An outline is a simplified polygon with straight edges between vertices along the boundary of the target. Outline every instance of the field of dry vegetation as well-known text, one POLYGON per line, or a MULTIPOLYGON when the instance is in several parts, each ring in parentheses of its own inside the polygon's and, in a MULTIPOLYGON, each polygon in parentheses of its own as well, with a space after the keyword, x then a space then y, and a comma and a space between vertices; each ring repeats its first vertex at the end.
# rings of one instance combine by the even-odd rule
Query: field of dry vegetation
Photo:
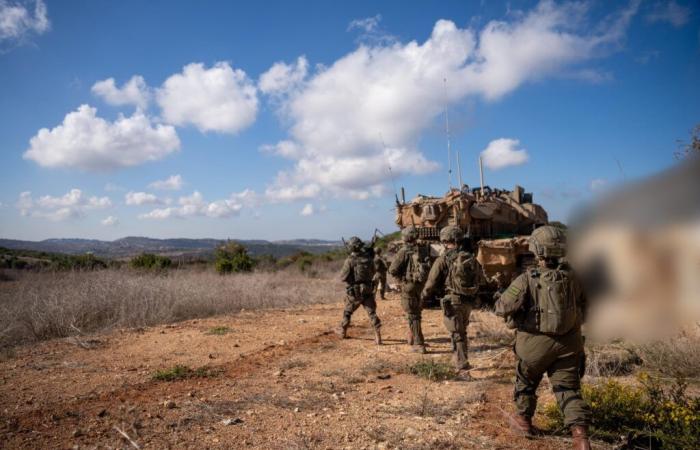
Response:
POLYGON ((117 328, 136 328, 236 312, 245 309, 279 308, 336 301, 344 290, 337 278, 336 264, 330 264, 311 273, 302 273, 294 267, 278 271, 260 271, 222 276, 210 269, 189 269, 165 271, 158 273, 125 269, 114 269, 93 271, 45 272, 5 272, 4 281, 0 281, 0 348, 7 348, 18 344, 117 328))

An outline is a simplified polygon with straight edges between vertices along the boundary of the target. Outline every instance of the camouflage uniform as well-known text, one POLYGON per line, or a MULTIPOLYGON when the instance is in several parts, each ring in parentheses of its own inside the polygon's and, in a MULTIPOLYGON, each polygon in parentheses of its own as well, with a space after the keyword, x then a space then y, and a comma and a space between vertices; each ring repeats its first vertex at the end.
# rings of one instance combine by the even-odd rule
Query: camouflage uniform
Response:
POLYGON ((376 313, 376 304, 372 282, 374 271, 373 259, 367 252, 359 238, 350 238, 351 253, 345 261, 341 271, 340 279, 347 284, 346 293, 347 293, 341 326, 340 333, 343 338, 347 337, 347 331, 352 315, 360 306, 364 307, 375 330, 375 339, 377 344, 381 344, 381 337, 380 332, 381 322, 376 313))
POLYGON ((537 400, 536 391, 543 376, 547 374, 559 406, 563 412, 565 425, 571 428, 575 443, 574 448, 588 450, 587 428, 591 419, 591 410, 582 398, 580 390, 581 364, 584 353, 581 329, 586 307, 586 298, 580 282, 571 268, 564 264, 558 264, 554 258, 541 259, 540 267, 531 269, 517 277, 501 295, 496 304, 496 313, 517 327, 515 349, 517 360, 514 399, 518 416, 514 418, 516 427, 529 435, 532 431, 531 420, 536 410, 537 400), (553 306, 541 307, 548 304, 553 306))
POLYGON ((389 273, 399 281, 401 286, 401 304, 406 316, 408 323, 408 336, 407 340, 409 345, 417 346, 417 350, 421 350, 425 345, 421 324, 422 306, 420 294, 423 284, 418 281, 412 281, 409 276, 412 253, 416 255, 419 251, 418 246, 412 242, 406 242, 396 254, 389 269, 389 273))
POLYGON ((375 274, 373 280, 375 292, 379 290, 380 298, 385 300, 385 295, 387 283, 387 264, 381 255, 380 249, 377 249, 374 259, 374 264, 375 274))
POLYGON ((445 294, 441 301, 441 305, 443 313, 443 322, 450 335, 454 354, 453 358, 456 370, 468 370, 470 366, 468 359, 468 345, 467 328, 474 300, 483 276, 481 272, 481 267, 471 253, 472 275, 474 282, 469 291, 465 292, 450 279, 450 267, 455 261, 460 252, 464 254, 464 250, 458 247, 450 250, 437 258, 431 267, 429 275, 421 296, 424 300, 440 293, 444 290, 445 294))

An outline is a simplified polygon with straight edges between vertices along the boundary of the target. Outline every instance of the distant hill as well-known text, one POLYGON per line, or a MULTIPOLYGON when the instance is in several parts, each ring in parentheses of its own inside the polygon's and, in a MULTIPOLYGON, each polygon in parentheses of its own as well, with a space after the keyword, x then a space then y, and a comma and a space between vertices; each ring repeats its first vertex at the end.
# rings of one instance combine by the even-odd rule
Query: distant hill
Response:
MULTIPOLYGON (((214 239, 188 239, 184 238, 168 239, 159 239, 144 237, 127 237, 111 241, 106 241, 87 239, 49 239, 41 241, 29 241, 6 239, 0 239, 0 247, 17 250, 29 250, 54 253, 79 254, 91 253, 97 256, 109 258, 124 258, 133 256, 144 252, 172 256, 206 257, 212 254, 216 247, 226 241, 214 239)), ((278 241, 254 240, 235 240, 247 248, 252 256, 267 254, 276 257, 283 257, 302 251, 313 253, 322 253, 342 246, 342 242, 311 239, 298 239, 278 241)))

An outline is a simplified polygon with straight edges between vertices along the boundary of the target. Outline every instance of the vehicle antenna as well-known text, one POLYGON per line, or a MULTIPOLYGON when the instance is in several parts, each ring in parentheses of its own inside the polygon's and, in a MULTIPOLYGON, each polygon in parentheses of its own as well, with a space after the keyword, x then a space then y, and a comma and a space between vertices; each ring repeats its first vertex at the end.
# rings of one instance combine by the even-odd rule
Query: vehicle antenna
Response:
POLYGON ((395 200, 397 205, 399 204, 398 191, 397 192, 394 176, 392 171, 391 164, 389 160, 386 152, 387 148, 385 143, 381 131, 379 134, 382 145, 385 152, 385 157, 387 157, 387 164, 388 170, 392 185, 395 196, 395 200))
POLYGON ((482 158, 480 155, 479 160, 480 179, 481 189, 481 195, 483 198, 484 192, 484 186, 483 167, 482 158))
POLYGON ((461 168, 460 155, 459 151, 456 151, 456 156, 458 172, 459 190, 461 191, 464 185, 463 183, 462 174, 461 168))
POLYGON ((622 166, 619 160, 620 159, 615 158, 616 163, 620 172, 622 176, 623 180, 626 180, 626 176, 622 166))
POLYGON ((443 77, 445 96, 445 104, 444 108, 445 120, 445 125, 447 145, 448 174, 448 186, 451 191, 452 185, 452 178, 451 180, 452 173, 451 152, 451 148, 449 126, 449 122, 447 102, 448 101, 447 92, 447 79, 443 77))

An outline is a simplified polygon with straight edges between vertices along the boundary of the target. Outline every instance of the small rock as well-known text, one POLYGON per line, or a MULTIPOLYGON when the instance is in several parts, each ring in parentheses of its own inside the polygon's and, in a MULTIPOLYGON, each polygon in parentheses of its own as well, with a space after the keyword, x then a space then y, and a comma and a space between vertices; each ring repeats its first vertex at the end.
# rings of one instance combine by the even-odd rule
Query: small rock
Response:
POLYGON ((391 377, 391 375, 389 374, 380 374, 376 376, 378 379, 383 380, 390 379, 391 377))
POLYGON ((235 347, 239 347, 241 346, 237 343, 236 343, 232 346, 235 347))
POLYGON ((213 354, 211 352, 208 356, 209 359, 214 359, 217 357, 213 354))
POLYGON ((225 425, 233 425, 240 424, 244 422, 242 419, 238 418, 230 418, 222 420, 222 424, 225 425))
POLYGON ((72 434, 73 437, 75 438, 83 436, 83 434, 82 430, 78 429, 75 429, 72 434))
POLYGON ((163 404, 163 406, 167 409, 174 409, 176 406, 175 402, 171 400, 166 400, 163 404))
POLYGON ((284 373, 282 370, 278 370, 273 373, 273 376, 278 377, 282 377, 284 373))
POLYGON ((97 415, 99 417, 105 417, 107 414, 107 410, 105 409, 103 409, 99 411, 97 415))
POLYGON ((296 407, 295 409, 294 407, 294 412, 296 413, 300 412, 300 408, 296 407))
POLYGON ((188 397, 192 397, 191 398, 195 396, 195 392, 194 391, 190 391, 189 393, 188 391, 188 397))

